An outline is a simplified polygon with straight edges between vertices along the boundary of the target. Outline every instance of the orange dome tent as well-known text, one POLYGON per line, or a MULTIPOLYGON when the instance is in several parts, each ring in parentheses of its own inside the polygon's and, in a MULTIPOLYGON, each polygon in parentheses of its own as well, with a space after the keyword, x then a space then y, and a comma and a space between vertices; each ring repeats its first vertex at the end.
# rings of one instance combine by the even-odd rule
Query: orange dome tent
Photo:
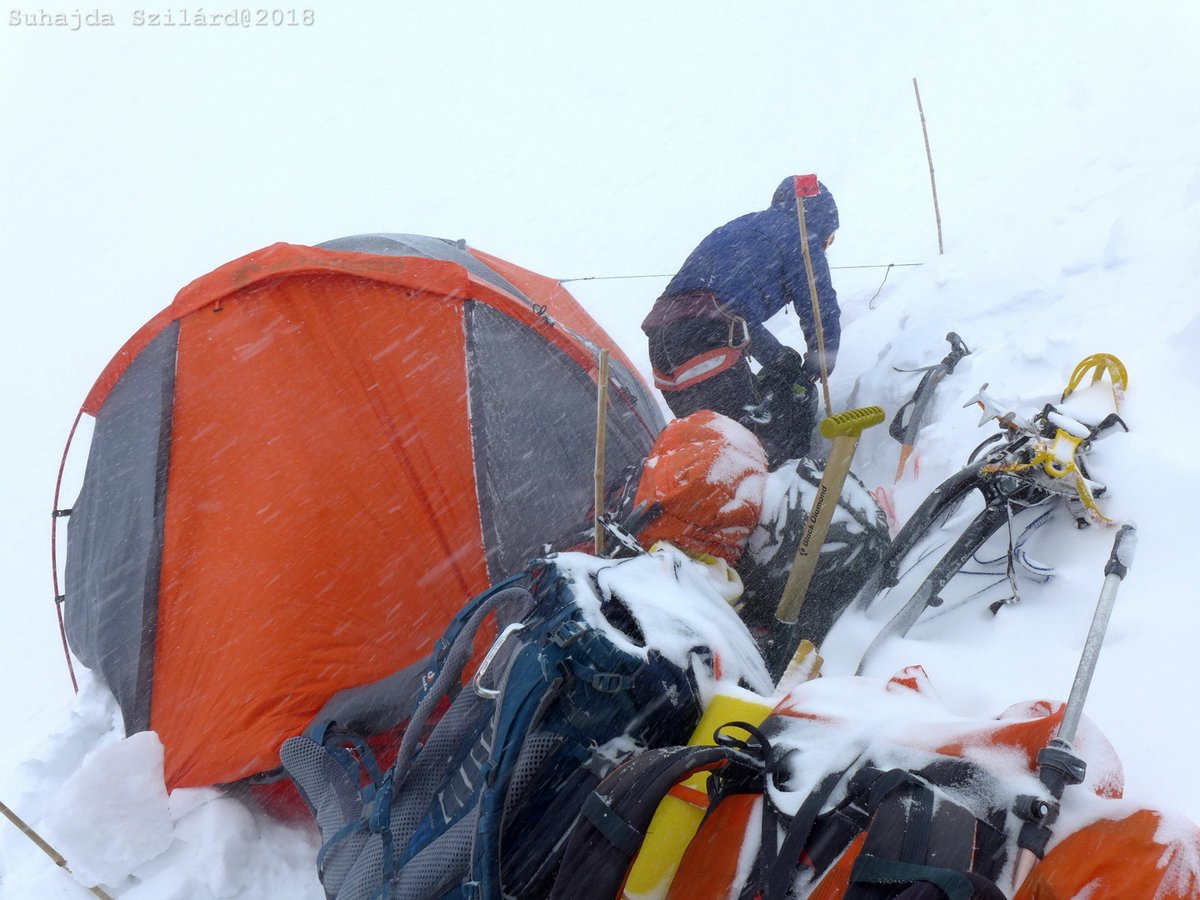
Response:
MULTIPOLYGON (((63 607, 70 648, 115 692, 128 732, 155 729, 164 743, 169 787, 227 783, 278 766, 277 747, 302 728, 336 691, 375 680, 423 658, 461 603, 585 521, 592 503, 598 348, 613 343, 560 284, 461 244, 413 235, 368 235, 312 247, 276 244, 229 263, 192 283, 128 341, 100 376, 82 406, 96 421, 81 493, 70 513, 63 607)), ((611 486, 645 456, 664 422, 629 361, 616 352, 610 369, 606 479, 611 486)))

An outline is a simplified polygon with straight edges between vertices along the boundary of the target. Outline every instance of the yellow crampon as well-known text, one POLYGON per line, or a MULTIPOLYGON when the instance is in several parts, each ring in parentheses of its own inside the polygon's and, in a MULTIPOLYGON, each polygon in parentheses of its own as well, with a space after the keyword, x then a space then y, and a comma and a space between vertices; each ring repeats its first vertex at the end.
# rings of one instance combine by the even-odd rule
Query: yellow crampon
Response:
POLYGON ((1091 384, 1095 384, 1107 373, 1112 388, 1115 407, 1119 410, 1128 382, 1128 375, 1124 364, 1114 355, 1107 353, 1097 353, 1084 358, 1075 368, 1061 397, 1060 402, 1065 400, 1081 385, 1086 374, 1092 372, 1091 384))
POLYGON ((1015 473, 1039 467, 1049 476, 1056 479, 1070 477, 1077 494, 1084 507, 1102 524, 1112 525, 1116 522, 1104 515, 1098 507, 1087 481, 1081 473, 1075 460, 1075 453, 1082 439, 1059 427, 1052 441, 1041 440, 1036 443, 1037 451, 1033 459, 1025 463, 996 464, 982 467, 982 471, 989 473, 1015 473))
MULTIPOLYGON (((1112 525, 1116 523, 1099 510, 1091 490, 1076 461, 1076 453, 1084 438, 1059 427, 1052 439, 1037 438, 1033 445, 1037 452, 1029 462, 999 463, 982 467, 981 471, 989 474, 1014 473, 1040 468, 1050 477, 1056 479, 1069 478, 1083 506, 1095 520, 1106 525, 1112 525)), ((1082 385, 1086 375, 1092 373, 1090 384, 1094 385, 1107 375, 1112 388, 1114 404, 1118 409, 1128 384, 1128 375, 1124 364, 1114 355, 1107 353, 1097 353, 1084 358, 1075 368, 1062 395, 1060 402, 1064 401, 1082 385)), ((1006 418, 994 413, 996 420, 1010 429, 1019 428, 1029 430, 1027 425, 1018 425, 1011 412, 1006 418)), ((974 399, 988 413, 982 393, 974 399)))

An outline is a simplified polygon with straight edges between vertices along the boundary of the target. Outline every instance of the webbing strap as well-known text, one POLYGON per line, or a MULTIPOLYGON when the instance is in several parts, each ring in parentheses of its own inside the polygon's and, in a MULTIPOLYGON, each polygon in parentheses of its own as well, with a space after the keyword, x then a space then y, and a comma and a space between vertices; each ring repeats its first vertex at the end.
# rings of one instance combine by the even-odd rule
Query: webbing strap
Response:
MULTIPOLYGON (((828 774, 802 804, 790 823, 777 857, 773 853, 765 868, 762 887, 764 899, 786 897, 792 883, 797 862, 810 836, 817 817, 848 769, 828 774)), ((764 789, 763 804, 768 804, 768 792, 764 789)), ((763 850, 768 849, 764 839, 763 850)), ((768 826, 764 820, 764 829, 768 826)))
POLYGON ((631 825, 613 810, 597 792, 593 791, 585 799, 582 810, 582 815, 592 825, 611 843, 625 855, 631 859, 638 851, 644 837, 643 833, 631 825))
POLYGON ((911 799, 907 806, 906 824, 902 840, 900 860, 910 862, 920 862, 927 859, 932 834, 935 799, 932 790, 922 783, 915 783, 911 799))
POLYGON ((705 352, 691 358, 667 373, 653 369, 654 385, 661 391, 668 392, 684 390, 732 368, 743 357, 743 348, 720 347, 705 352))
POLYGON ((875 884, 875 885, 929 883, 941 890, 949 900, 971 900, 973 889, 970 879, 962 872, 944 868, 880 858, 869 854, 860 854, 855 863, 850 876, 851 883, 875 884))
MULTIPOLYGON (((440 895, 438 900, 478 900, 482 895, 482 885, 477 881, 470 881, 457 886, 440 895)), ((381 900, 387 900, 386 896, 381 900)))

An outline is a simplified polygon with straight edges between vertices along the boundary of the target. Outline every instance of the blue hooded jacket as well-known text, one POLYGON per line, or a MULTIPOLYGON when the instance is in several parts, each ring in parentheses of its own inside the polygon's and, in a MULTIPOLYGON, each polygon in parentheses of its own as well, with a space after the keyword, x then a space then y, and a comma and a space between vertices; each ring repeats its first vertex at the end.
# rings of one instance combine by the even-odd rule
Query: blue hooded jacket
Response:
MULTIPOLYGON (((699 291, 715 293, 723 311, 746 319, 751 339, 749 354, 761 363, 768 363, 783 349, 781 343, 762 324, 789 303, 793 305, 814 361, 818 347, 807 275, 801 245, 793 177, 786 178, 775 191, 770 208, 746 214, 712 231, 693 251, 654 306, 657 312, 676 295, 699 291)), ((830 192, 820 183, 820 194, 805 198, 805 222, 822 319, 827 368, 832 371, 840 341, 840 312, 825 253, 825 241, 839 226, 838 210, 830 192)))

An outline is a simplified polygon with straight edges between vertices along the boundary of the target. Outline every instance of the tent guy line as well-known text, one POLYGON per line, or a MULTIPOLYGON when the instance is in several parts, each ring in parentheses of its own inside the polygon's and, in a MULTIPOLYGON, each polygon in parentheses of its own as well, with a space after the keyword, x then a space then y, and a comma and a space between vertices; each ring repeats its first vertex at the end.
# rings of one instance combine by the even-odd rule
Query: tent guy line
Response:
MULTIPOLYGON (((672 278, 675 273, 659 274, 614 275, 608 276, 587 276, 555 279, 560 284, 583 281, 602 280, 618 280, 664 278, 672 278)), ((920 267, 925 263, 890 263, 886 264, 852 265, 846 266, 830 266, 830 269, 839 270, 868 269, 903 267, 920 267)))

